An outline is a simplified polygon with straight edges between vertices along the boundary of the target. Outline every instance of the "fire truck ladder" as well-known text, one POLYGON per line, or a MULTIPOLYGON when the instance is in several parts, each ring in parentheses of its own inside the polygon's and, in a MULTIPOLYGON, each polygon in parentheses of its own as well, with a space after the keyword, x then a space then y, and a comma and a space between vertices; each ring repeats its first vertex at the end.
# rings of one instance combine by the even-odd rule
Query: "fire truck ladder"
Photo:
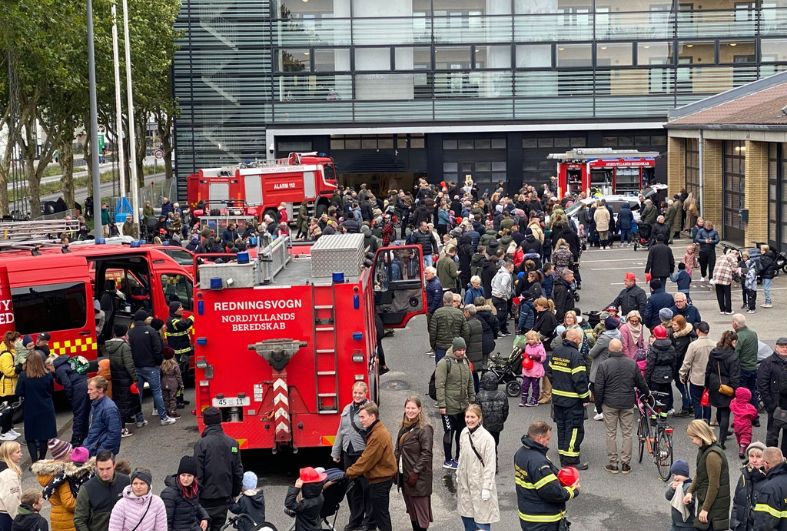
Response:
POLYGON ((339 412, 338 393, 338 357, 336 331, 335 298, 334 285, 313 285, 312 289, 314 309, 315 383, 318 414, 335 414, 339 412))
POLYGON ((41 220, 10 222, 0 222, 0 241, 5 242, 23 242, 27 243, 46 242, 52 241, 60 235, 64 233, 69 235, 74 234, 79 230, 79 221, 75 219, 60 219, 56 220, 41 220))

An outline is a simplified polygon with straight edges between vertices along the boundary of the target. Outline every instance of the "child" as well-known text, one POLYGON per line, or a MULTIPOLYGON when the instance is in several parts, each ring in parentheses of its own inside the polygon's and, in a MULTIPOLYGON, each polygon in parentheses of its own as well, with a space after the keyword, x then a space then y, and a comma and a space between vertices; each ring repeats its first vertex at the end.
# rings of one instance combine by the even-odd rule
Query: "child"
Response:
POLYGON ((105 395, 112 399, 112 384, 110 364, 110 360, 108 358, 104 358, 98 361, 98 371, 96 375, 104 377, 107 381, 108 385, 105 395))
POLYGON ((555 277, 552 264, 548 263, 543 266, 543 276, 542 289, 545 297, 551 300, 552 294, 555 277))
POLYGON ((250 531, 265 521, 265 504, 264 495, 262 489, 257 487, 258 479, 255 473, 250 471, 246 471, 243 476, 242 485, 243 490, 236 503, 232 504, 228 509, 235 514, 244 516, 238 519, 238 525, 237 529, 240 531, 250 531))
POLYGON ((690 272, 687 271, 687 265, 683 262, 678 263, 678 271, 670 275, 670 279, 677 284, 678 291, 685 294, 688 302, 690 302, 690 286, 692 281, 690 272))
POLYGON ((747 313, 752 314, 756 313, 757 283, 757 269, 754 259, 750 258, 746 255, 743 255, 747 257, 742 273, 742 279, 744 294, 744 300, 748 305, 748 309, 747 313))
POLYGON ((683 264, 685 265, 685 269, 689 276, 691 277, 693 269, 698 268, 698 244, 693 243, 688 245, 686 250, 682 259, 683 264))
POLYGON ((734 416, 733 423, 733 430, 735 434, 739 449, 739 458, 744 460, 746 447, 751 443, 753 422, 758 414, 757 409, 750 403, 752 396, 751 392, 747 387, 739 386, 735 392, 735 396, 730 404, 730 409, 734 416))
POLYGON ((683 499, 691 483, 688 461, 678 459, 674 462, 669 470, 672 477, 672 481, 665 494, 665 498, 671 502, 672 525, 671 530, 675 531, 683 529, 695 529, 693 518, 694 513, 695 497, 688 506, 683 504, 683 499))
POLYGON ((179 418, 180 416, 177 412, 177 400, 176 396, 179 390, 183 389, 184 386, 178 362, 174 359, 175 353, 173 349, 168 346, 161 350, 164 360, 161 365, 161 386, 164 403, 168 415, 172 418, 179 418))
POLYGON ((753 508, 756 504, 766 476, 763 470, 764 461, 763 456, 766 446, 761 442, 755 441, 746 448, 746 459, 741 470, 741 476, 735 489, 730 520, 730 530, 755 530, 753 508))
POLYGON ((300 474, 294 485, 288 488, 285 500, 285 508, 288 515, 295 517, 295 531, 319 531, 321 527, 320 516, 324 500, 322 492, 324 483, 327 477, 326 472, 318 472, 315 468, 308 467, 300 469, 300 474))
POLYGON ((527 342, 523 356, 523 369, 522 373, 523 379, 521 391, 521 397, 519 407, 536 407, 540 398, 540 379, 545 374, 543 363, 546 358, 546 353, 537 331, 532 330, 527 332, 525 337, 527 342), (526 359, 532 360, 532 366, 525 369, 526 359))
POLYGON ((43 503, 42 495, 40 489, 28 489, 23 492, 21 496, 21 503, 12 524, 11 531, 49 531, 49 526, 47 520, 39 514, 43 503))

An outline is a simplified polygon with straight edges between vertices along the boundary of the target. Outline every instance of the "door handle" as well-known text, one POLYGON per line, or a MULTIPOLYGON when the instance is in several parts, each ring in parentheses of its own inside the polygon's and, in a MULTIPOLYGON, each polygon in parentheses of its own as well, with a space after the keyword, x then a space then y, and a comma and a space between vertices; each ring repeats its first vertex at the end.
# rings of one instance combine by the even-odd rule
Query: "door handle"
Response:
POLYGON ((87 336, 91 335, 91 331, 87 330, 84 330, 79 332, 79 335, 85 337, 83 336, 87 336))

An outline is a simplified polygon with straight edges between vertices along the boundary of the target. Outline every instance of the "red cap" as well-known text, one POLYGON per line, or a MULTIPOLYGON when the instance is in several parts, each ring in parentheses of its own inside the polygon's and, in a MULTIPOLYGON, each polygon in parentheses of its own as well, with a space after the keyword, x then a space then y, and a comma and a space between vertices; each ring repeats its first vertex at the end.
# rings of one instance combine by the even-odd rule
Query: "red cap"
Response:
POLYGON ((661 325, 659 325, 654 328, 652 333, 653 335, 656 339, 666 339, 668 335, 665 327, 661 325))
POLYGON ((605 311, 610 312, 618 312, 618 308, 615 306, 614 306, 611 305, 606 308, 605 307, 605 311))
POLYGON ((573 486, 579 481, 580 477, 579 471, 574 467, 568 466, 560 469, 557 476, 562 486, 573 486))
POLYGON ((301 468, 299 478, 304 483, 317 483, 324 482, 328 475, 324 472, 319 472, 311 467, 301 468))
POLYGON ((627 272, 625 276, 625 280, 628 281, 636 281, 637 279, 635 274, 631 272, 627 272))

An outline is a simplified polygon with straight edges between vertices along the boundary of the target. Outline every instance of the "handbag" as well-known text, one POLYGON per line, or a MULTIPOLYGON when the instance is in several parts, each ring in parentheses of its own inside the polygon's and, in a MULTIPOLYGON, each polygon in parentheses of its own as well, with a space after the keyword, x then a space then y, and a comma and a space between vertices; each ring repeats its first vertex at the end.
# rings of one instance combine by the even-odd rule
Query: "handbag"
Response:
POLYGON ((787 424, 787 410, 777 407, 774 411, 773 416, 774 420, 782 424, 787 424))
POLYGON ((701 407, 708 407, 710 406, 710 402, 709 389, 705 388, 703 392, 701 397, 700 404, 701 407))
POLYGON ((718 390, 720 394, 728 397, 732 397, 735 393, 734 388, 726 384, 721 383, 720 367, 720 363, 717 361, 717 371, 719 378, 720 384, 718 390))

